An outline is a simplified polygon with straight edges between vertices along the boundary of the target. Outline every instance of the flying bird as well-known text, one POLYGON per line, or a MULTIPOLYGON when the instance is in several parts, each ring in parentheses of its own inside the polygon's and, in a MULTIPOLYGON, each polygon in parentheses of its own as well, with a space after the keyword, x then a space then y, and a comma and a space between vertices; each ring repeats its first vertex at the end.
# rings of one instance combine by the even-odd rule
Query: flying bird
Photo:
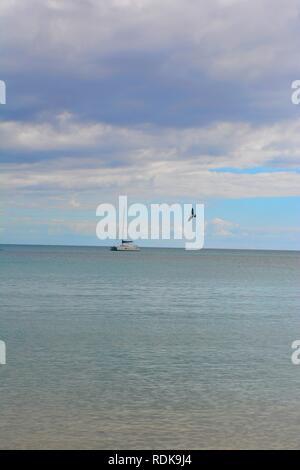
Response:
POLYGON ((188 222, 189 222, 194 218, 196 218, 196 213, 195 215, 194 210, 192 207, 191 214, 189 217, 188 222))

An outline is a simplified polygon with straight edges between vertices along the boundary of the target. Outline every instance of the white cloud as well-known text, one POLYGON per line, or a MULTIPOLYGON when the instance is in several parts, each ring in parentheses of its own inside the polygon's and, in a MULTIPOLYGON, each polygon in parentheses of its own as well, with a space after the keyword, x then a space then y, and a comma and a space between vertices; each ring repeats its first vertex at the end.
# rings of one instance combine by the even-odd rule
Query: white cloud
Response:
POLYGON ((81 123, 68 113, 64 113, 53 123, 33 123, 5 122, 0 123, 0 136, 2 147, 8 151, 20 152, 20 161, 9 163, 8 159, 0 165, 1 174, 0 178, 1 186, 7 190, 20 189, 62 190, 77 191, 99 188, 109 191, 120 191, 173 196, 221 197, 226 198, 292 196, 300 195, 300 173, 285 171, 271 172, 267 168, 283 168, 300 166, 300 120, 290 121, 269 126, 253 126, 243 123, 220 122, 210 126, 182 129, 160 129, 153 126, 127 127, 114 126, 101 123, 81 123), (257 174, 235 173, 231 170, 221 171, 225 168, 248 169, 264 166, 264 170, 257 174), (27 162, 26 154, 34 152, 38 157, 33 163, 27 162), (51 153, 43 157, 43 150, 51 153))
POLYGON ((287 242, 296 250, 299 246, 299 236, 300 228, 296 226, 281 226, 277 224, 266 225, 258 217, 257 225, 242 225, 232 221, 217 217, 206 222, 205 237, 208 242, 220 246, 232 246, 246 248, 256 248, 254 247, 264 248, 277 247, 277 249, 283 248, 287 242))
POLYGON ((13 121, 0 121, 0 137, 2 149, 23 152, 41 152, 50 151, 61 152, 65 151, 72 152, 80 150, 81 154, 73 159, 72 165, 76 167, 82 160, 82 152, 93 151, 93 155, 97 154, 96 162, 104 161, 109 165, 110 160, 116 158, 126 159, 127 162, 135 161, 142 165, 147 164, 151 161, 171 162, 175 163, 179 160, 194 161, 196 167, 204 169, 213 169, 225 167, 242 168, 242 169, 263 166, 299 166, 300 160, 300 118, 271 125, 252 125, 241 122, 221 122, 206 126, 180 129, 170 128, 158 128, 154 126, 134 126, 130 127, 109 125, 99 122, 82 123, 68 113, 61 113, 54 122, 28 123, 13 121))
POLYGON ((231 237, 235 235, 239 229, 240 228, 239 224, 220 218, 214 218, 214 219, 210 221, 208 225, 210 225, 213 229, 213 234, 214 236, 223 237, 231 237))
MULTIPOLYGON (((252 174, 238 174, 214 172, 200 169, 192 162, 178 162, 176 168, 166 163, 150 163, 142 167, 133 164, 126 172, 121 168, 100 168, 85 169, 81 168, 71 169, 36 167, 27 164, 23 165, 10 165, 0 176, 0 184, 2 189, 8 191, 18 190, 22 191, 26 190, 55 191, 95 191, 95 197, 99 194, 108 193, 112 195, 124 193, 141 198, 165 197, 174 198, 181 198, 186 197, 200 200, 204 198, 214 197, 221 198, 266 197, 300 196, 300 173, 283 172, 252 174)), ((95 205, 99 202, 95 199, 95 205)))

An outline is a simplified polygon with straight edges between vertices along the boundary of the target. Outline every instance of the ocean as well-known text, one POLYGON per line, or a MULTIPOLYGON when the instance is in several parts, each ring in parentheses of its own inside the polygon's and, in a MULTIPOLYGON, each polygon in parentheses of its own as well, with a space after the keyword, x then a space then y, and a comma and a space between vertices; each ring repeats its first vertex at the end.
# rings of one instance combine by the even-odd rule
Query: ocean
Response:
POLYGON ((76 247, 0 246, 0 340, 5 341, 7 349, 7 365, 0 366, 0 449, 205 449, 300 448, 300 367, 292 364, 292 342, 300 338, 300 252, 277 251, 202 250, 198 252, 188 252, 178 249, 144 249, 138 253, 111 252, 106 248, 76 247))

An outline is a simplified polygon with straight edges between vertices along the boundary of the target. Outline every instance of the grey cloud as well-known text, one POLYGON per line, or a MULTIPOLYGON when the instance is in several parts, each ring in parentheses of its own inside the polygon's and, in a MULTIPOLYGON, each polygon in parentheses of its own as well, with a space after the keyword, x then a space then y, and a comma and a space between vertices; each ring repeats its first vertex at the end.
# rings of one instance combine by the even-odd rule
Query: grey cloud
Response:
MULTIPOLYGON (((296 70, 292 59, 297 53, 299 3, 295 0, 290 0, 287 7, 279 0, 244 1, 226 2, 218 0, 202 1, 191 0, 139 1, 108 0, 104 2, 96 0, 26 0, 16 0, 12 2, 2 0, 0 12, 2 47, 7 50, 13 50, 21 58, 24 51, 32 57, 46 58, 44 65, 62 62, 64 67, 78 63, 82 64, 85 58, 104 57, 115 52, 128 51, 155 51, 164 48, 172 51, 169 64, 174 72, 179 57, 182 44, 188 47, 187 65, 209 67, 213 74, 235 75, 240 72, 246 80, 250 78, 254 79, 278 66, 278 59, 283 67, 296 70)), ((6 55, 6 61, 14 68, 13 61, 6 55)), ((19 65, 25 65, 22 60, 19 65)))
POLYGON ((14 111, 23 107, 26 118, 30 112, 35 114, 45 107, 51 112, 67 108, 109 122, 149 122, 167 125, 172 123, 182 127, 203 121, 223 120, 225 112, 239 121, 242 115, 253 122, 259 120, 274 120, 279 111, 284 117, 291 113, 288 84, 298 77, 299 5, 298 0, 292 0, 286 5, 280 0, 231 1, 217 0, 163 0, 108 0, 104 1, 92 0, 26 0, 2 1, 0 12, 0 68, 9 80, 16 101, 14 111), (34 94, 36 102, 31 102, 34 94))

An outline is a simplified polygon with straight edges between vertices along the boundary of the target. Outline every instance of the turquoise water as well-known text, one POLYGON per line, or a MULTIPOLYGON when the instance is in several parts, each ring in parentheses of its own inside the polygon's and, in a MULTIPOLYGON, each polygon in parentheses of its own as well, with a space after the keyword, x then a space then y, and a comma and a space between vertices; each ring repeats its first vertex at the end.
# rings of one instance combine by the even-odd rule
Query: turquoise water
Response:
POLYGON ((170 249, 145 249, 139 253, 114 253, 101 248, 41 247, 2 246, 0 253, 0 340, 6 341, 8 365, 0 367, 0 448, 97 448, 101 449, 228 448, 300 448, 300 368, 291 364, 291 343, 300 337, 299 252, 282 252, 205 250, 198 252, 170 249))

